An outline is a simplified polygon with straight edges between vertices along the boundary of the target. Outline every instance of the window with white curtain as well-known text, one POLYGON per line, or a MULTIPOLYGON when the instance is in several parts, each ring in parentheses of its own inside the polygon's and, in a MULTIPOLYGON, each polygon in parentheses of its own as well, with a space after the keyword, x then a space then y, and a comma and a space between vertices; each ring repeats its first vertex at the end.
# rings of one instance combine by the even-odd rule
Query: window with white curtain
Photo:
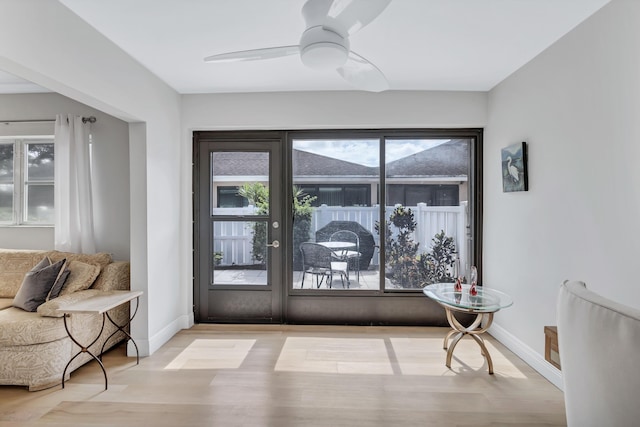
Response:
POLYGON ((12 139, 0 139, 0 225, 4 226, 17 225, 53 225, 54 221, 54 149, 53 136, 48 137, 12 139))

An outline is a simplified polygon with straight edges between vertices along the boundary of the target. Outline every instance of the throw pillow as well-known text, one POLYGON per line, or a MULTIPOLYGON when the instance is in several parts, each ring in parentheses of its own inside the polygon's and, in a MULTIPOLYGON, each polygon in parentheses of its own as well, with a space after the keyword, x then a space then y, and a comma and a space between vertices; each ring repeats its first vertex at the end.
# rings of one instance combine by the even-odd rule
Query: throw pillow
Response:
POLYGON ((44 303, 65 261, 61 260, 51 265, 49 258, 45 258, 26 274, 21 286, 16 295, 13 302, 12 306, 31 312, 35 312, 38 306, 44 303))
POLYGON ((96 279, 101 270, 100 266, 85 263, 73 260, 69 264, 68 269, 70 273, 59 295, 60 296, 76 292, 82 290, 89 289, 96 279))
POLYGON ((86 254, 82 253, 64 252, 55 250, 47 253, 47 256, 54 262, 59 260, 65 258, 69 261, 77 261, 89 264, 98 265, 102 268, 113 261, 111 254, 107 253, 86 254))
POLYGON ((66 265, 60 272, 51 289, 47 297, 47 301, 54 299, 58 297, 70 274, 70 271, 66 265))

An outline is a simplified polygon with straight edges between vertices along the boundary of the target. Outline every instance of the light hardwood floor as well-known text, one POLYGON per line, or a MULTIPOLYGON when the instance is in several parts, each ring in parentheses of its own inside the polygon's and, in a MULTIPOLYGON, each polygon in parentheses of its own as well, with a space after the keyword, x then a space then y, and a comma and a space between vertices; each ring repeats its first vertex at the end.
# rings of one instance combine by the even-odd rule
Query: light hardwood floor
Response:
POLYGON ((476 343, 465 337, 456 348, 451 370, 446 368, 442 340, 448 329, 416 327, 265 326, 247 325, 198 325, 189 330, 181 331, 151 357, 143 358, 137 367, 134 358, 125 358, 125 347, 121 345, 105 355, 104 362, 109 374, 109 389, 105 392, 102 372, 94 361, 73 373, 63 389, 59 387, 32 393, 21 387, 0 386, 0 427, 29 426, 278 426, 566 426, 563 393, 487 334, 487 346, 493 358, 495 374, 490 376, 476 343))

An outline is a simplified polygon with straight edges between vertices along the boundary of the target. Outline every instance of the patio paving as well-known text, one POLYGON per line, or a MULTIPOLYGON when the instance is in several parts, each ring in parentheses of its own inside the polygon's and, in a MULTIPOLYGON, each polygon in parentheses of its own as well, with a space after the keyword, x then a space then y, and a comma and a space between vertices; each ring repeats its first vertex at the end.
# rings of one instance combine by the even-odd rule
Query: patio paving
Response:
MULTIPOLYGON (((214 284, 227 285, 267 285, 267 274, 266 270, 249 270, 236 269, 232 270, 214 270, 214 284)), ((350 284, 348 289, 353 290, 379 290, 379 270, 360 271, 359 281, 356 272, 350 272, 350 284)), ((301 289, 302 275, 302 271, 293 271, 293 289, 301 289)), ((347 289, 346 282, 343 288, 339 275, 335 275, 331 290, 340 290, 347 289)), ((308 274, 305 279, 305 285, 304 289, 316 289, 314 276, 308 274)), ((329 289, 324 281, 319 289, 329 289)), ((387 286, 390 286, 388 282, 387 286)))

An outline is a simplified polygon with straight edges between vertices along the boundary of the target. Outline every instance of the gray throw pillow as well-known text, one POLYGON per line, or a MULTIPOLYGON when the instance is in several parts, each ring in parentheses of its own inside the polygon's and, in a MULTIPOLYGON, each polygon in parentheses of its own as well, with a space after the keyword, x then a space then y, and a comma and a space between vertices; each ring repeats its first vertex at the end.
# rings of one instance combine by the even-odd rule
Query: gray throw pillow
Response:
POLYGON ((60 271, 64 264, 65 260, 61 260, 51 265, 48 258, 45 258, 26 274, 21 286, 16 295, 12 304, 15 307, 31 312, 35 312, 38 306, 44 303, 60 271))
POLYGON ((48 295, 47 300, 55 299, 59 296, 62 289, 66 282, 66 281, 70 274, 70 269, 66 268, 62 271, 61 271, 54 283, 48 295))

